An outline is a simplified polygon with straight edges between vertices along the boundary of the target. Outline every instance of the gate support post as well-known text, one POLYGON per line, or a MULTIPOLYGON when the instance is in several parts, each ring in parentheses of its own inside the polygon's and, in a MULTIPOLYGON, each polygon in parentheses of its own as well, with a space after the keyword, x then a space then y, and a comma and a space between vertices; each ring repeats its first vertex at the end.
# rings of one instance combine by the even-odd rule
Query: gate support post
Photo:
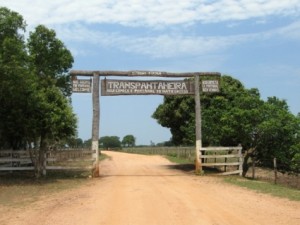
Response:
POLYGON ((99 90, 99 74, 94 72, 93 77, 93 91, 92 95, 93 109, 92 131, 92 145, 93 157, 95 160, 93 166, 92 173, 92 177, 99 177, 100 173, 99 168, 99 129, 100 109, 99 90))
POLYGON ((200 99, 199 80, 199 76, 197 75, 194 76, 195 82, 195 123, 196 135, 195 162, 195 173, 197 174, 201 174, 202 172, 202 167, 200 158, 201 154, 202 144, 202 140, 201 121, 201 106, 200 99))

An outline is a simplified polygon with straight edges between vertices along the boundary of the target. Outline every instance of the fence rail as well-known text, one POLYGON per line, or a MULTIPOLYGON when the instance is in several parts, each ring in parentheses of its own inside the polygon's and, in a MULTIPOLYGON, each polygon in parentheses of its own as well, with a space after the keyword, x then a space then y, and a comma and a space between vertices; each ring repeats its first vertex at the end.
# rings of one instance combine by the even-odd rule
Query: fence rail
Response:
MULTIPOLYGON (((76 149, 67 149, 69 150, 64 150, 50 151, 46 153, 46 161, 45 170, 73 170, 92 169, 92 164, 94 161, 94 157, 92 156, 96 153, 94 151, 83 149, 80 150, 76 149), (88 163, 91 165, 86 165, 88 163)), ((35 169, 34 164, 30 156, 29 150, 20 150, 16 151, 12 150, 0 150, 0 171, 12 171, 33 170, 35 169)))
POLYGON ((242 148, 243 147, 240 146, 236 147, 211 147, 201 148, 201 152, 200 159, 202 162, 202 166, 215 167, 225 166, 224 167, 224 171, 221 175, 228 175, 237 174, 242 175, 242 169, 243 161, 242 148), (237 169, 232 171, 227 171, 227 167, 229 166, 237 166, 237 169))

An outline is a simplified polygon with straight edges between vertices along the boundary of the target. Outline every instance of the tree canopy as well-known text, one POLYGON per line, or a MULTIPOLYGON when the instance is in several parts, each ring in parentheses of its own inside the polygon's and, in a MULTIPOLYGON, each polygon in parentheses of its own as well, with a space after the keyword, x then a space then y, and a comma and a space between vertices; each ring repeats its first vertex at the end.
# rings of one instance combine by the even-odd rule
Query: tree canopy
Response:
POLYGON ((127 135, 123 137, 122 141, 122 145, 125 147, 131 147, 135 146, 135 140, 136 140, 134 136, 132 135, 127 135))
POLYGON ((60 140, 75 136, 76 132, 77 120, 73 111, 69 99, 65 97, 70 95, 70 86, 69 77, 67 73, 71 67, 73 62, 73 58, 70 52, 56 36, 55 31, 48 28, 42 25, 37 26, 35 30, 30 32, 28 40, 25 41, 25 33, 26 24, 22 16, 4 7, 0 7, 0 118, 0 149, 4 148, 21 149, 35 147, 37 151, 35 164, 39 167, 44 159, 40 157, 49 145, 55 144, 60 140))
POLYGON ((117 148, 121 148, 121 142, 119 137, 115 136, 104 136, 99 139, 99 143, 100 147, 103 147, 104 149, 117 148))
MULTIPOLYGON (((300 122, 299 118, 291 113, 285 100, 281 100, 275 97, 270 97, 265 101, 261 99, 258 89, 246 89, 241 82, 229 76, 221 76, 221 88, 219 93, 201 94, 202 128, 202 140, 204 146, 236 146, 240 143, 245 150, 254 149, 251 152, 252 156, 256 158, 257 162, 263 165, 270 166, 273 157, 278 157, 280 165, 285 165, 283 170, 291 169, 296 166, 300 150, 299 146, 300 140, 300 122)), ((195 139, 195 105, 193 97, 179 96, 166 96, 163 103, 159 106, 153 114, 153 116, 162 126, 170 128, 172 136, 172 142, 177 145, 194 145, 195 139)))

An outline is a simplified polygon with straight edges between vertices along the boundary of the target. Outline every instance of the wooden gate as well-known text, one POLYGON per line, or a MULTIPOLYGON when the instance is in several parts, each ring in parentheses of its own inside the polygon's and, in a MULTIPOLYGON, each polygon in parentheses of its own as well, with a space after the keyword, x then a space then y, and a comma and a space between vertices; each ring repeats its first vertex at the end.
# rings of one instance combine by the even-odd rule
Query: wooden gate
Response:
POLYGON ((201 148, 201 152, 200 159, 202 163, 202 166, 213 167, 224 167, 224 171, 221 175, 226 175, 237 174, 242 175, 242 169, 243 161, 242 148, 243 147, 240 146, 236 147, 211 147, 201 148), (230 168, 227 167, 233 168, 237 168, 234 170, 226 171, 230 168))

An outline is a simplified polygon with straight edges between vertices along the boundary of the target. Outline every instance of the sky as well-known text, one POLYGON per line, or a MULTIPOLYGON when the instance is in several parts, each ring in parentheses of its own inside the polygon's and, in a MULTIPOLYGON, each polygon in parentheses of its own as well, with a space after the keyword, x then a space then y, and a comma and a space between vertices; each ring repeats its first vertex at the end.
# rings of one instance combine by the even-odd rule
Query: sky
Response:
MULTIPOLYGON (((119 71, 138 70, 164 71, 171 72, 219 72, 223 75, 229 75, 241 81, 246 88, 258 88, 263 99, 273 96, 286 100, 292 113, 296 115, 300 110, 300 0, 132 0, 53 0, 49 1, 41 0, 0 0, 0 6, 4 6, 21 14, 27 23, 27 32, 33 31, 37 25, 42 24, 56 31, 57 36, 73 54, 74 58, 73 70, 115 70, 119 71)), ((151 116, 155 110, 163 101, 163 96, 151 95, 147 96, 100 96, 100 136, 119 136, 121 141, 125 135, 131 134, 136 137, 136 144, 160 143, 169 140, 171 136, 169 129, 161 127, 151 116)), ((84 140, 91 138, 92 116, 92 94, 74 93, 72 97, 72 106, 78 118, 78 136, 84 140)))

